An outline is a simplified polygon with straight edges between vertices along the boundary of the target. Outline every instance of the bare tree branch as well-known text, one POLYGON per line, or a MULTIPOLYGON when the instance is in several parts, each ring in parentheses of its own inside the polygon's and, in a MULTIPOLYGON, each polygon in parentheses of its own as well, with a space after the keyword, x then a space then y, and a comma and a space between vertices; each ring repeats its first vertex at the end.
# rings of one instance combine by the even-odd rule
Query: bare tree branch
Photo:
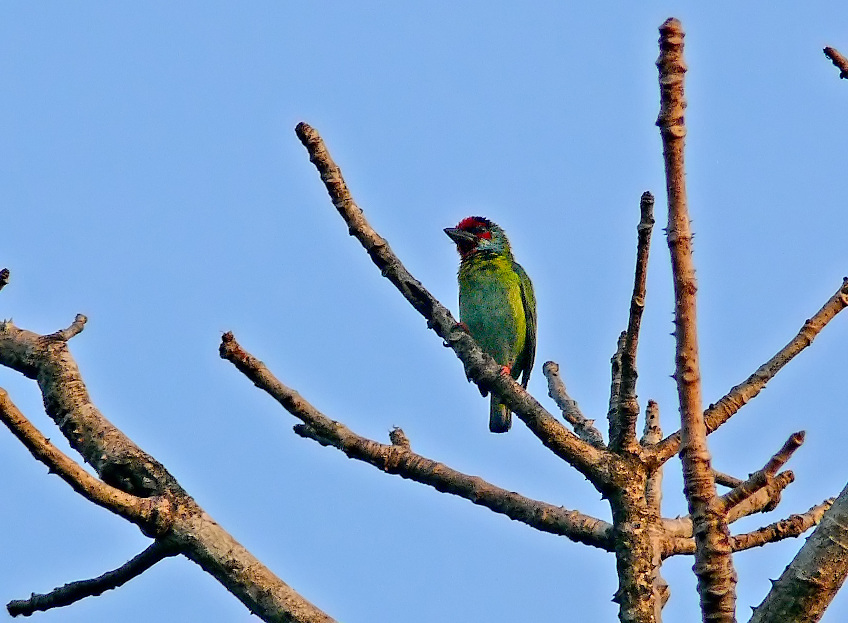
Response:
POLYGON ((616 350, 610 360, 611 372, 610 393, 608 410, 607 414, 608 426, 608 432, 610 440, 610 447, 612 448, 613 439, 617 439, 618 452, 621 448, 622 441, 626 436, 621 429, 622 423, 619 417, 619 403, 621 394, 622 376, 622 358, 626 341, 626 331, 622 331, 617 339, 616 350))
POLYGON ((231 333, 225 333, 220 348, 221 357, 231 362, 258 387, 268 393, 290 413, 304 423, 294 428, 298 434, 337 448, 349 457, 369 463, 388 473, 400 476, 464 498, 540 530, 567 537, 575 541, 612 551, 611 525, 596 518, 528 498, 495 486, 478 477, 466 475, 443 464, 412 452, 408 445, 402 443, 382 444, 358 435, 342 424, 327 417, 296 392, 277 379, 262 362, 251 355, 239 345, 231 333))
MULTIPOLYGON (((640 443, 644 446, 649 446, 654 444, 661 439, 662 433, 659 420, 659 408, 657 403, 653 400, 649 400, 646 408, 644 429, 640 443)), ((655 512, 658 517, 661 517, 662 486, 662 474, 663 466, 660 464, 648 478, 646 488, 646 502, 655 512)))
POLYGON ((833 504, 835 498, 831 498, 804 513, 792 515, 788 518, 776 522, 752 532, 731 537, 731 544, 734 552, 741 551, 788 538, 799 536, 820 522, 824 514, 833 504))
POLYGON ((779 469, 785 464, 796 450, 803 444, 805 432, 801 431, 791 435, 781 448, 767 463, 764 467, 753 474, 745 481, 722 497, 722 505, 725 513, 738 505, 771 482, 779 469))
POLYGON ((551 360, 543 364, 543 374, 548 382, 548 393, 561 410, 564 419, 572 425, 578 437, 598 448, 606 448, 601 434, 594 425, 594 420, 586 419, 576 402, 568 394, 559 372, 559 365, 551 360))
POLYGON ((640 202, 640 221, 637 227, 637 253, 633 292, 631 298, 629 317, 624 346, 621 355, 621 382, 618 395, 615 397, 617 426, 611 426, 610 447, 614 450, 634 451, 636 444, 636 423, 639 413, 639 406, 636 394, 637 371, 636 366, 636 358, 641 320, 645 305, 647 269, 649 256, 651 235, 654 222, 653 214, 654 196, 647 191, 642 194, 640 202))
POLYGON ((164 534, 171 528, 171 509, 169 501, 161 496, 141 498, 111 486, 99 480, 53 445, 49 440, 37 430, 12 402, 5 390, 0 387, 0 419, 23 444, 35 458, 47 466, 50 472, 57 474, 78 493, 90 501, 138 525, 147 533, 164 534))
POLYGON ((717 485, 721 485, 726 487, 733 488, 737 487, 744 481, 740 479, 720 471, 713 469, 713 474, 717 485))
MULTIPOLYGON (((779 474, 775 473, 786 463, 797 448, 803 443, 804 432, 793 433, 776 454, 772 456, 763 468, 751 474, 747 481, 735 479, 738 484, 730 491, 719 498, 719 507, 725 512, 727 524, 732 523, 743 517, 759 512, 767 512, 774 509, 779 502, 782 491, 794 481, 794 474, 788 470, 779 474)), ((668 536, 692 538, 693 530, 691 515, 662 521, 668 536)), ((674 554, 688 552, 688 548, 682 552, 671 549, 674 554)))
POLYGON ((698 587, 704 621, 735 622, 735 590, 736 576, 732 562, 728 528, 718 503, 706 440, 707 430, 702 410, 696 315, 696 283, 692 252, 692 236, 686 202, 684 158, 684 139, 685 135, 683 82, 686 68, 683 58, 683 31, 679 21, 671 17, 660 28, 660 56, 657 62, 661 92, 661 110, 657 121, 663 141, 669 210, 667 234, 672 263, 675 295, 676 379, 680 402, 682 439, 681 460, 683 464, 684 489, 693 521, 696 547, 694 569, 698 579, 698 587))
MULTIPOLYGON (((808 347, 827 324, 839 313, 848 306, 848 278, 845 278, 837 291, 812 318, 808 319, 798 333, 789 343, 758 369, 742 383, 736 386, 716 403, 709 406, 704 413, 708 431, 712 432, 728 420, 760 392, 771 379, 791 360, 804 349, 808 347)), ((662 462, 675 455, 679 451, 681 440, 681 432, 677 431, 658 444, 656 448, 657 459, 662 462)))
MULTIPOLYGON (((785 539, 799 536, 820 522, 824 514, 831 506, 833 502, 832 498, 800 514, 795 514, 754 531, 730 537, 731 546, 734 552, 742 551, 785 539)), ((691 555, 695 553, 695 544, 693 538, 675 537, 672 545, 675 554, 691 555)))
MULTIPOLYGON (((772 511, 779 502, 783 490, 794 481, 793 471, 787 470, 778 475, 767 484, 739 503, 729 509, 726 515, 726 523, 731 524, 742 518, 756 513, 772 511)), ((691 516, 687 516, 670 519, 663 519, 662 523, 667 534, 671 537, 692 538, 693 530, 691 516)), ((671 548, 668 555, 681 553, 671 548)), ((721 505, 727 504, 724 497, 720 498, 721 505)))
POLYGON ((29 616, 37 611, 43 611, 72 604, 86 597, 97 596, 108 590, 116 588, 136 577, 160 561, 178 553, 171 544, 163 541, 154 541, 148 548, 120 567, 96 578, 69 583, 46 594, 34 594, 28 599, 11 601, 6 607, 11 616, 29 616))
POLYGON ((91 402, 80 372, 69 350, 67 339, 81 331, 83 320, 79 315, 69 328, 50 335, 43 336, 15 327, 10 321, 0 323, 0 363, 38 381, 47 412, 71 444, 95 469, 105 485, 89 475, 78 465, 57 451, 5 400, 3 412, 4 421, 39 459, 46 463, 75 488, 94 501, 133 521, 134 500, 141 498, 142 509, 148 504, 152 507, 149 522, 135 521, 145 534, 164 540, 215 578, 254 613, 266 621, 283 621, 295 623, 329 623, 333 620, 278 578, 229 534, 190 497, 160 463, 137 446, 103 416, 91 402))
POLYGON ((297 135, 308 152, 311 161, 316 167, 334 205, 346 223, 350 234, 357 238, 381 272, 427 321, 427 325, 439 335, 463 363, 467 377, 488 391, 501 397, 506 404, 548 448, 583 474, 599 489, 603 489, 613 478, 616 456, 593 446, 577 437, 555 418, 508 375, 502 374, 501 369, 490 356, 484 354, 467 332, 460 329, 450 312, 429 293, 408 271, 393 252, 386 241, 368 223, 362 211, 352 198, 339 168, 332 159, 318 132, 306 123, 299 123, 296 128, 297 135))
POLYGON ((848 523, 848 486, 846 486, 831 507, 824 514, 818 526, 777 581, 773 582, 772 588, 761 605, 755 609, 750 623, 811 623, 819 620, 848 575, 848 546, 845 539, 845 527, 848 523))
POLYGON ((95 469, 103 481, 126 492, 143 497, 159 495, 169 490, 182 491, 171 474, 151 456, 144 452, 108 421, 92 403, 78 368, 68 349, 67 339, 80 331, 85 319, 79 315, 70 327, 50 335, 42 336, 16 327, 10 321, 0 322, 0 364, 16 370, 29 378, 36 380, 44 398, 45 409, 76 451, 95 469))
POLYGON ((840 53, 835 49, 831 47, 825 47, 823 50, 824 53, 840 71, 839 77, 842 79, 848 79, 848 60, 840 53))

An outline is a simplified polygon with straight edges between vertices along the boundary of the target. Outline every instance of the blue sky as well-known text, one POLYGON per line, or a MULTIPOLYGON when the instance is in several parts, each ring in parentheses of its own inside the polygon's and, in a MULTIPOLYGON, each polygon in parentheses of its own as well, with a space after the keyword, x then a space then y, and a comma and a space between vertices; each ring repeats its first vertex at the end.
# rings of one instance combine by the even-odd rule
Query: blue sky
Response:
MULTIPOLYGON (((341 223, 292 129, 301 120, 319 129, 366 215, 415 275, 438 298, 456 311, 456 253, 441 230, 470 214, 485 214, 507 229, 517 256, 533 279, 539 306, 539 348, 530 390, 550 407, 540 364, 555 359, 583 412, 605 423, 610 357, 628 314, 640 193, 652 189, 658 200, 640 359, 639 400, 658 400, 666 433, 678 428, 673 370, 672 294, 664 226, 665 193, 657 113, 657 27, 671 14, 682 19, 687 35, 687 179, 698 269, 704 400, 716 400, 786 343, 848 275, 846 154, 848 85, 820 52, 828 44, 848 52, 848 7, 784 8, 677 2, 566 4, 554 2, 304 3, 4 3, 0 9, 0 198, 4 211, 0 265, 10 267, 13 281, 0 295, 0 314, 33 331, 51 333, 84 312, 90 323, 70 344, 96 404, 110 420, 167 467, 204 508, 284 580, 336 618, 346 621, 614 620, 614 558, 347 459, 290 432, 295 421, 216 354, 224 330, 328 415, 381 442, 393 425, 403 427, 416 451, 511 490, 608 519, 608 509, 587 482, 547 452, 519 421, 508 436, 487 433, 487 403, 465 380, 459 362, 375 268, 341 223)), ((848 366, 848 320, 841 316, 749 406, 710 439, 717 468, 742 476, 761 467, 794 430, 807 429, 807 442, 789 464, 797 476, 776 512, 736 524, 736 533, 812 507, 848 482, 845 371, 848 366)), ((136 528, 81 499, 0 430, 4 504, 0 508, 0 599, 4 602, 115 568, 148 545, 136 528)), ((240 603, 189 561, 171 558, 117 591, 39 616, 40 621, 248 621, 251 617, 240 603)), ((738 555, 740 619, 760 600, 802 543, 799 539, 738 555)), ((3 368, 0 383, 44 433, 61 443, 34 384, 3 368)), ((697 601, 688 558, 664 566, 672 591, 667 620, 690 620, 697 601)), ((686 513, 677 460, 667 468, 664 514, 686 513)), ((844 594, 822 620, 834 622, 848 618, 844 594)))

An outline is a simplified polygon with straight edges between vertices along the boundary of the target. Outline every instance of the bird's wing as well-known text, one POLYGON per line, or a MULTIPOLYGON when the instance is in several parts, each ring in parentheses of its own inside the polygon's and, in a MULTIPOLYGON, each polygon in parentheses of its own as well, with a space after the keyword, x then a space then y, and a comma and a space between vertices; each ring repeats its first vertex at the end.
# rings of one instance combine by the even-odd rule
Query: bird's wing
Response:
POLYGON ((526 388, 534 362, 536 346, 536 337, 537 321, 536 302, 532 284, 528 275, 518 263, 513 262, 513 268, 519 277, 520 281, 522 303, 524 308, 526 327, 525 346, 516 363, 522 373, 522 386, 526 388))

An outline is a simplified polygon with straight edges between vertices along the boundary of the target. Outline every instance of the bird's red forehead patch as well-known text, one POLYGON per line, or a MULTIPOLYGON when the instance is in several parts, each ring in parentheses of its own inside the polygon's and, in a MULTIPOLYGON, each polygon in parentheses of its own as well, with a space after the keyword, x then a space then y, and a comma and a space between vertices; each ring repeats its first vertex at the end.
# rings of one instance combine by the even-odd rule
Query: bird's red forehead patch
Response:
POLYGON ((472 232, 480 238, 491 239, 491 233, 489 229, 491 225, 490 221, 482 217, 473 216, 471 217, 467 217, 460 221, 456 229, 472 232))

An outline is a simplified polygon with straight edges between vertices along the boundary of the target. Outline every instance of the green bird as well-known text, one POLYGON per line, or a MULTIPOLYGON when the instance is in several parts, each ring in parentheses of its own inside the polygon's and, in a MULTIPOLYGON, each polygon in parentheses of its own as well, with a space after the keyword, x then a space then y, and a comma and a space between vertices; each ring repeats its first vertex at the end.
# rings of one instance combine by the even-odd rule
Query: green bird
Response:
MULTIPOLYGON (((463 219, 455 228, 445 228, 445 233, 455 242, 461 258, 458 274, 460 320, 483 351, 487 353, 516 380, 523 374, 521 385, 526 388, 534 361, 536 345, 536 304, 532 284, 526 272, 514 259, 509 242, 503 229, 486 218, 475 216, 463 219)), ((495 394, 491 395, 489 429, 495 433, 506 433, 511 428, 511 412, 495 394)))

